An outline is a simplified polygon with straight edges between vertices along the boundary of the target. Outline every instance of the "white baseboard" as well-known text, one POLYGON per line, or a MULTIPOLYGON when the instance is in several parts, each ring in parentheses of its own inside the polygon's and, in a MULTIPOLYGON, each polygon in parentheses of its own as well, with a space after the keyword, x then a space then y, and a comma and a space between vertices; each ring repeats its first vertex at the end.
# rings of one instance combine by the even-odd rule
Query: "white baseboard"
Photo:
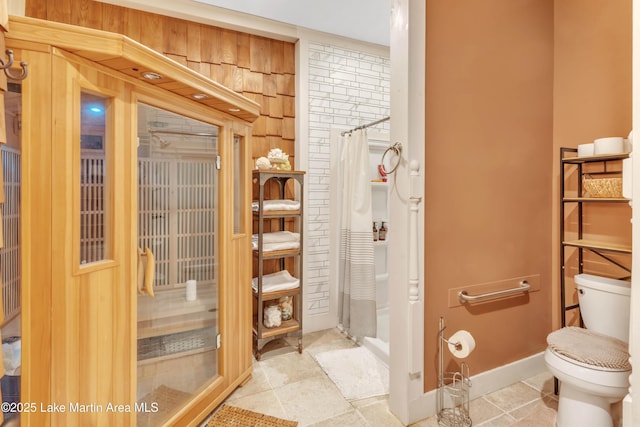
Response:
MULTIPOLYGON (((539 353, 503 366, 481 373, 471 377, 470 400, 480 397, 541 373, 547 369, 544 360, 544 353, 539 353)), ((411 423, 430 417, 436 414, 436 390, 432 390, 424 394, 420 397, 409 404, 409 415, 411 423)))
POLYGON ((338 322, 337 317, 330 314, 324 314, 322 315, 312 315, 304 316, 303 321, 303 334, 334 328, 337 326, 338 322))

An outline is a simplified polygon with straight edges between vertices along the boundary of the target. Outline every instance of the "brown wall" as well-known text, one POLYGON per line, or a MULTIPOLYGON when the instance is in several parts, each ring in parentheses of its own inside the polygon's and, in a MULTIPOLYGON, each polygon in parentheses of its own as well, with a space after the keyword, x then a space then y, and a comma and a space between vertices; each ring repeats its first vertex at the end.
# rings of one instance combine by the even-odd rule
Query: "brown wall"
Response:
MULTIPOLYGON (((434 389, 437 383, 438 318, 444 316, 447 336, 459 329, 469 330, 476 338, 477 348, 467 360, 473 375, 542 351, 546 347, 545 338, 551 328, 551 228, 553 57, 553 0, 499 0, 452 2, 445 0, 428 0, 427 5, 425 195, 425 390, 434 389), (450 289, 538 274, 539 292, 494 302, 448 308, 450 289)), ((447 351, 445 365, 457 363, 447 351)))
MULTIPOLYGON (((555 16, 554 55, 554 128, 553 132, 554 150, 554 219, 559 216, 558 192, 560 176, 560 169, 557 160, 560 147, 575 147, 579 144, 592 142, 595 138, 613 136, 627 136, 631 128, 631 83, 632 77, 631 54, 632 29, 631 0, 619 0, 604 2, 597 0, 556 0, 554 10, 555 16)), ((629 245, 631 239, 630 208, 625 205, 591 205, 585 207, 586 238, 610 238, 629 245)), ((626 273, 599 258, 586 253, 583 271, 615 277, 623 277, 626 273)), ((570 277, 577 272, 578 263, 574 252, 567 260, 567 282, 566 293, 571 302, 578 300, 570 277)), ((559 245, 554 245, 553 269, 554 289, 559 287, 559 245)), ((575 206, 566 205, 568 224, 575 231, 575 206)), ((630 256, 613 256, 630 267, 630 256)), ((560 327, 559 310, 554 310, 554 327, 560 327)), ((553 222, 554 243, 558 241, 558 221, 553 222)), ((571 313, 568 319, 575 322, 576 313, 571 313)), ((559 299, 559 291, 553 291, 555 300, 559 299)), ((559 307, 559 302, 554 300, 554 307, 559 307)))
MULTIPOLYGON (((448 336, 457 329, 468 329, 476 337, 477 349, 468 359, 472 375, 543 351, 547 332, 559 327, 559 150, 607 136, 626 136, 631 128, 631 0, 604 2, 597 0, 494 0, 453 5, 445 0, 428 0, 427 5, 426 187, 425 300, 425 390, 434 389, 437 378, 437 327, 439 315, 445 316, 448 336), (525 298, 513 298, 494 303, 478 304, 471 308, 447 306, 449 289, 527 275, 540 274, 540 290, 525 298)), ((587 229, 602 238, 611 232, 613 241, 630 239, 629 211, 624 205, 586 212, 587 229), (605 228, 595 228, 596 222, 605 222, 605 228)), ((613 275, 618 274, 597 260, 587 257, 584 271, 613 275)), ((457 362, 447 353, 444 358, 453 370, 457 362)), ((571 300, 573 288, 567 290, 571 300)))
POLYGON ((224 85, 259 103, 261 107, 261 116, 254 122, 252 136, 253 158, 265 156, 271 148, 280 148, 291 155, 291 163, 294 163, 295 71, 295 44, 149 13, 88 0, 26 0, 26 15, 30 17, 71 24, 123 34, 224 85))

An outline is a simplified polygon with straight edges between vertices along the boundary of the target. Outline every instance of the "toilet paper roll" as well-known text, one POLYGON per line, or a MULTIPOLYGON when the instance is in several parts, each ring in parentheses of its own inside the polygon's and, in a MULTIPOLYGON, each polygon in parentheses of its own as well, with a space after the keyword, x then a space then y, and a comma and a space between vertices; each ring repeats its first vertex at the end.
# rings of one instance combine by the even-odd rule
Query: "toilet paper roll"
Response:
POLYGON ((197 297, 197 284, 196 280, 187 280, 186 283, 186 301, 195 301, 197 297))
POLYGON ((461 330, 456 332, 447 340, 449 349, 453 356, 460 358, 466 358, 475 348, 475 341, 472 334, 465 330, 461 330))

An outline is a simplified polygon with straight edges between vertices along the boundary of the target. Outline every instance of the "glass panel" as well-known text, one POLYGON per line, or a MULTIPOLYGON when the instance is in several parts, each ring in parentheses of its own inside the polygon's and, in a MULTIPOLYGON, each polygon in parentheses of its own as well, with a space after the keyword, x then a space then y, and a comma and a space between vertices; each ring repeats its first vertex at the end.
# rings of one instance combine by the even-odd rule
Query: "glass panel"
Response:
MULTIPOLYGON (((4 95, 6 134, 6 144, 1 144, 2 168, 2 177, 4 181, 4 202, 1 206, 2 218, 2 231, 4 239, 4 245, 0 250, 0 270, 2 281, 2 298, 4 313, 4 322, 2 326, 2 336, 5 372, 2 381, 2 387, 3 401, 11 403, 20 402, 20 391, 21 343, 20 339, 21 333, 21 264, 20 259, 21 243, 20 239, 21 217, 20 205, 21 187, 21 104, 22 98, 20 84, 8 83, 8 90, 4 95)), ((4 411, 5 424, 9 425, 19 419, 19 413, 15 411, 4 411)))
POLYGON ((111 255, 108 252, 109 237, 107 232, 108 226, 108 207, 106 203, 106 196, 108 189, 108 180, 106 176, 106 134, 106 110, 107 98, 97 95, 81 92, 81 102, 80 179, 80 263, 84 264, 103 260, 111 255))
POLYGON ((138 425, 155 425, 156 421, 177 409, 200 387, 218 376, 218 353, 216 348, 218 307, 217 241, 216 237, 218 200, 216 158, 218 151, 218 127, 145 104, 138 104, 138 244, 141 250, 150 249, 155 258, 154 299, 142 292, 138 299, 138 375, 137 398, 139 402, 162 402, 157 413, 138 413, 138 425))
POLYGON ((235 134, 233 142, 233 157, 234 173, 233 182, 234 188, 233 197, 234 201, 233 230, 236 235, 244 232, 243 216, 244 206, 244 181, 246 173, 244 166, 244 137, 235 134))

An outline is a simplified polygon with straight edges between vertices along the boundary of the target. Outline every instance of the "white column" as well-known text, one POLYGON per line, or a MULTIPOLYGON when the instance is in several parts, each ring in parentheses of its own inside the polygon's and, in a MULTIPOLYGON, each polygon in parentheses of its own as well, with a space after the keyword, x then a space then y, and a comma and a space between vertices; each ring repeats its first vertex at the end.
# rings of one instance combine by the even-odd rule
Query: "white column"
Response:
POLYGON ((417 421, 412 414, 412 403, 418 400, 423 394, 424 334, 422 277, 424 234, 420 200, 423 190, 423 179, 420 175, 424 157, 425 95, 425 40, 426 0, 391 0, 391 37, 390 41, 391 77, 391 144, 398 142, 403 145, 402 160, 396 172, 391 179, 392 185, 390 193, 390 225, 394 238, 389 252, 390 294, 390 388, 389 406, 392 412, 405 424, 417 421), (417 247, 415 262, 409 265, 409 253, 417 247), (414 177, 410 177, 409 162, 414 160, 414 177), (410 231, 411 215, 415 215, 414 225, 417 230, 410 231))
POLYGON ((409 162, 411 194, 409 200, 409 269, 408 292, 408 329, 409 343, 411 347, 408 352, 408 368, 410 377, 422 378, 422 373, 424 365, 424 349, 418 347, 419 343, 423 343, 424 323, 424 302, 420 297, 420 257, 421 251, 418 237, 420 228, 419 217, 419 209, 422 198, 417 192, 417 188, 422 188, 419 184, 420 177, 420 164, 418 160, 413 159, 409 162))
POLYGON ((630 334, 629 351, 631 364, 635 373, 630 376, 630 384, 629 393, 623 402, 623 427, 632 427, 640 423, 640 397, 636 394, 640 387, 638 380, 640 376, 640 363, 633 362, 640 359, 640 341, 637 336, 640 332, 640 252, 636 249, 640 248, 640 198, 640 153, 639 149, 640 137, 640 0, 633 0, 632 7, 632 103, 632 129, 634 129, 634 153, 632 153, 633 174, 632 195, 633 204, 632 215, 632 245, 635 249, 632 259, 632 282, 631 305, 630 334))

